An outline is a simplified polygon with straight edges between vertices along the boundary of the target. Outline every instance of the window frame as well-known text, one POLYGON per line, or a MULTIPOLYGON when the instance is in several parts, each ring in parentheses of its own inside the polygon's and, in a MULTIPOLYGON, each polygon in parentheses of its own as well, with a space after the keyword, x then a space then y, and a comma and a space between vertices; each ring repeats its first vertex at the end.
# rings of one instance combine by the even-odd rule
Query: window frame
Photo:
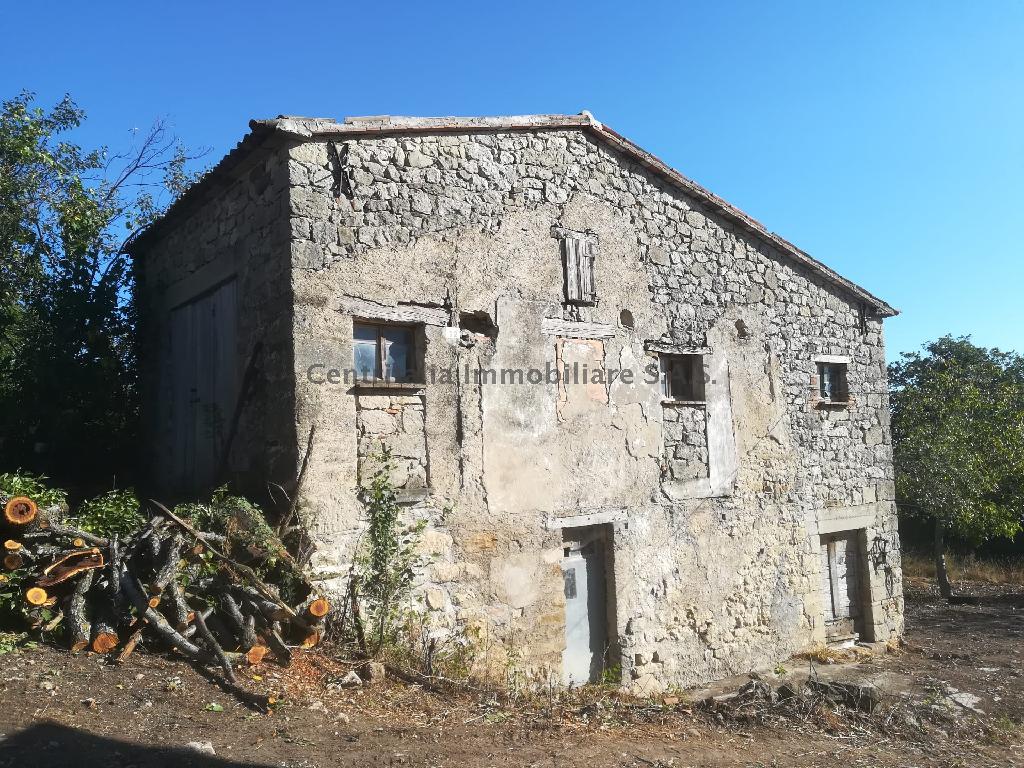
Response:
POLYGON ((417 324, 392 322, 381 320, 357 317, 353 317, 352 336, 352 364, 356 384, 422 384, 422 374, 419 362, 420 338, 421 326, 417 324), (388 330, 399 330, 408 332, 408 343, 405 368, 405 376, 401 378, 392 377, 387 374, 387 355, 390 344, 385 335, 388 330), (356 363, 356 350, 361 346, 369 346, 371 341, 356 339, 359 327, 371 329, 375 332, 374 347, 375 364, 374 375, 368 378, 361 373, 356 363))
POLYGON ((704 355, 700 353, 659 353, 659 384, 662 403, 706 406, 707 398, 707 378, 705 374, 705 366, 704 355), (683 386, 687 391, 680 393, 674 391, 673 381, 680 381, 672 375, 676 367, 684 365, 689 367, 689 376, 683 376, 683 386))
POLYGON ((832 358, 821 358, 815 360, 815 371, 817 382, 815 393, 816 397, 821 404, 845 406, 851 404, 851 399, 849 387, 849 362, 845 360, 832 358), (826 390, 826 381, 830 382, 826 390))

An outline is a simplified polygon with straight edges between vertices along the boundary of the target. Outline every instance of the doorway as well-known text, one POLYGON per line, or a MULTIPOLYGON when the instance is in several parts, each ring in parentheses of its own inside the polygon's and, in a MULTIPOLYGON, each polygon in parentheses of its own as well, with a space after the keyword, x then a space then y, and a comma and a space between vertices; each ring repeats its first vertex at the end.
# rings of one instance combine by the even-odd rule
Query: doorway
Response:
POLYGON ((611 526, 599 525, 584 527, 563 529, 563 557, 561 562, 565 601, 565 648, 563 652, 563 682, 567 685, 578 685, 600 681, 608 665, 609 651, 609 626, 610 622, 609 595, 615 594, 611 584, 611 526))
POLYGON ((860 544, 860 531, 844 531, 821 536, 820 541, 821 566, 826 642, 833 644, 854 642, 863 636, 862 575, 862 556, 860 544))
POLYGON ((181 493, 195 493, 209 488, 215 481, 236 401, 237 290, 236 280, 232 279, 171 311, 169 326, 169 344, 165 361, 165 378, 170 384, 169 413, 172 432, 171 481, 175 491, 181 493))

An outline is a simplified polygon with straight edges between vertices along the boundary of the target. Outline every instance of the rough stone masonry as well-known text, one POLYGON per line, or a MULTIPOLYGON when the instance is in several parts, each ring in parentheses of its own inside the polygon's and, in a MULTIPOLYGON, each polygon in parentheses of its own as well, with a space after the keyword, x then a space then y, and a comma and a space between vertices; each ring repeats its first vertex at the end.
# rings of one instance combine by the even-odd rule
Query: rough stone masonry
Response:
POLYGON ((145 408, 153 481, 167 495, 197 493, 225 480, 256 490, 273 481, 291 490, 306 457, 298 509, 317 550, 313 562, 328 587, 342 590, 365 520, 359 489, 387 446, 407 519, 426 521, 416 599, 431 633, 473 639, 479 672, 576 683, 611 676, 644 693, 764 667, 818 642, 882 642, 902 633, 902 599, 882 325, 896 311, 586 114, 495 118, 282 118, 251 123, 251 133, 157 223, 130 244, 137 265, 145 408))

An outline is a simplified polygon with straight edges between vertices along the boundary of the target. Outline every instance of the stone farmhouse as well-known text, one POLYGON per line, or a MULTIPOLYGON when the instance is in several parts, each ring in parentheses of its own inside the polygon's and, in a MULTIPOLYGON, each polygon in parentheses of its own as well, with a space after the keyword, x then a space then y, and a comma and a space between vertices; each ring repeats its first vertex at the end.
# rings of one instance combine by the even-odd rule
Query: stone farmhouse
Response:
POLYGON ((818 643, 884 642, 901 634, 903 609, 882 324, 897 311, 584 113, 484 118, 361 117, 335 120, 294 117, 252 121, 250 133, 158 221, 129 244, 137 267, 145 412, 153 487, 170 499, 203 492, 226 480, 259 494, 272 482, 298 494, 298 513, 317 549, 312 562, 330 588, 342 590, 366 523, 360 488, 390 450, 388 469, 408 519, 423 521, 424 564, 414 593, 432 632, 475 638, 482 670, 579 683, 621 673, 623 684, 645 693, 761 668, 818 643))

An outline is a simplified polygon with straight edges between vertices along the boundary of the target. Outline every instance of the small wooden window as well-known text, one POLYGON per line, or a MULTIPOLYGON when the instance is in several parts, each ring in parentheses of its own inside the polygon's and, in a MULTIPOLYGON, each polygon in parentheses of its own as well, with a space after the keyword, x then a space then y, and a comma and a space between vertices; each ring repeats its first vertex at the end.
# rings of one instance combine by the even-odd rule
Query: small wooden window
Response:
POLYGON ((698 354, 665 354, 660 357, 662 395, 669 400, 680 402, 689 402, 700 403, 705 401, 705 380, 703 366, 703 356, 698 354))
POLYGON ((365 381, 382 380, 401 382, 413 382, 417 374, 417 367, 415 361, 415 328, 411 326, 355 321, 353 327, 353 357, 354 369, 358 378, 365 381))
POLYGON ((847 363, 819 362, 817 366, 819 389, 819 394, 822 400, 839 403, 848 402, 849 396, 847 378, 847 363))
POLYGON ((596 245, 592 240, 574 237, 566 237, 562 241, 566 301, 571 304, 588 305, 596 303, 596 292, 594 276, 594 268, 596 245))

